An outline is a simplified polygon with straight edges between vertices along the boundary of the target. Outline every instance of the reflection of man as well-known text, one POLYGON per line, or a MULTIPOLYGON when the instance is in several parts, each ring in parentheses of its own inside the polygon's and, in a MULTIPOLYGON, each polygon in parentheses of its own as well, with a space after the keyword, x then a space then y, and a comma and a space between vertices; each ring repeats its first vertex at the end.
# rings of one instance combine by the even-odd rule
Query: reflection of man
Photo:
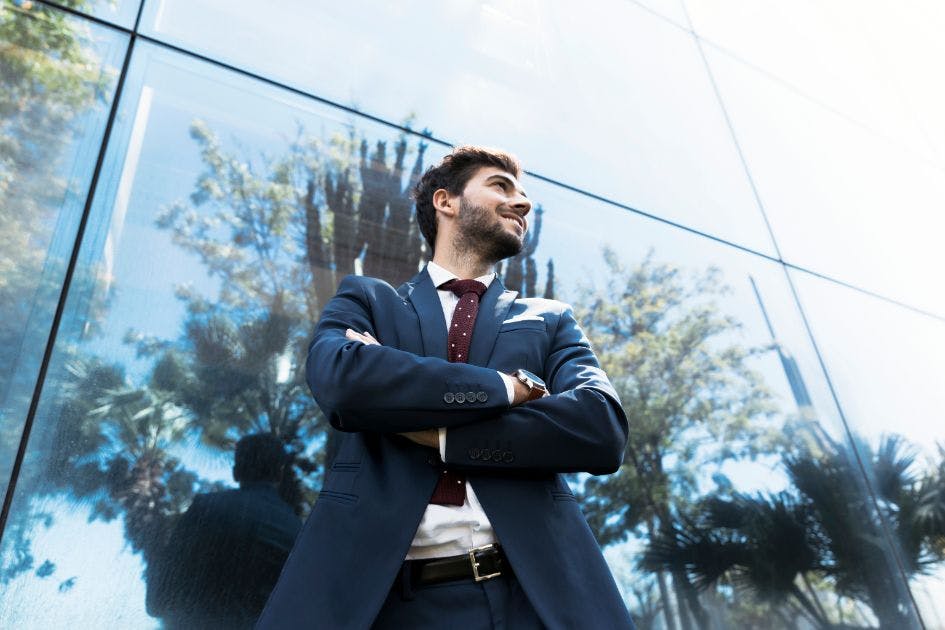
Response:
POLYGON ((245 436, 237 443, 233 476, 240 485, 239 489, 198 495, 174 528, 164 554, 148 571, 147 608, 149 615, 162 617, 166 628, 252 628, 273 587, 301 525, 299 518, 277 492, 287 460, 281 441, 268 433, 245 436))
POLYGON ((334 427, 345 432, 319 498, 257 627, 262 628, 532 628, 618 628, 632 625, 618 591, 577 503, 559 473, 577 471, 608 474, 619 467, 627 436, 627 422, 613 390, 567 305, 547 299, 519 299, 494 276, 494 264, 521 251, 531 205, 519 184, 520 166, 506 153, 462 146, 425 174, 415 190, 419 226, 435 255, 424 270, 397 290, 377 279, 348 276, 325 308, 311 344, 307 374, 314 396, 334 427))

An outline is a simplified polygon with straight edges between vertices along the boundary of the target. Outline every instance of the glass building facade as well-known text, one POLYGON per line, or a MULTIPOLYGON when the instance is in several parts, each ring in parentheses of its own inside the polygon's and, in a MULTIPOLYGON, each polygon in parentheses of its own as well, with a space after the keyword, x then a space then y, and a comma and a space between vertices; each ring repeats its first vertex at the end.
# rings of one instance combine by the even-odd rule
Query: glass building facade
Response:
POLYGON ((877 3, 672 0, 376 2, 158 0, 0 0, 0 491, 0 628, 183 627, 195 610, 225 627, 247 626, 271 587, 294 533, 317 499, 335 438, 304 385, 304 359, 312 326, 343 275, 360 272, 400 284, 427 260, 407 193, 418 174, 459 142, 502 146, 521 157, 537 218, 524 251, 499 269, 508 289, 571 302, 622 399, 632 429, 623 467, 613 476, 569 479, 639 628, 945 628, 945 293, 941 289, 945 145, 945 90, 941 78, 945 10, 930 0, 899 7, 877 3), (273 435, 289 455, 276 500, 285 524, 264 550, 229 537, 220 520, 195 514, 216 494, 252 491, 252 478, 234 456, 273 435), (212 573, 235 556, 243 566, 212 573))

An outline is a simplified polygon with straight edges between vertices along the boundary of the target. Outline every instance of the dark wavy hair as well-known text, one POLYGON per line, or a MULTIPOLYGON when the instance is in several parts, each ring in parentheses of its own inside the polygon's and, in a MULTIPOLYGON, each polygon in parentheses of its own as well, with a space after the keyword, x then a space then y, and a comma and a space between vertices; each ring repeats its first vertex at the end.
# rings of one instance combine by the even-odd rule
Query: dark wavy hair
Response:
POLYGON ((437 232, 436 213, 432 198, 435 191, 442 188, 455 196, 462 193, 467 183, 480 168, 492 166, 499 168, 519 178, 521 174, 521 166, 516 157, 504 151, 483 147, 466 145, 456 147, 437 165, 430 167, 423 175, 413 189, 412 195, 415 200, 418 225, 432 253, 434 249, 437 232))

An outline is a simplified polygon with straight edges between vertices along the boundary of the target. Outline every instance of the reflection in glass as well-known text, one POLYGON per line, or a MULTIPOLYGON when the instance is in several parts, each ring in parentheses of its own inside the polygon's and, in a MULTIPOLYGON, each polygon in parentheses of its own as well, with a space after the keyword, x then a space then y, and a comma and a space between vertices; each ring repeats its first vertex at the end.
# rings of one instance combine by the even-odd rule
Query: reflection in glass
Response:
MULTIPOLYGON (((655 628, 761 627, 770 628, 918 626, 875 505, 858 467, 780 266, 527 180, 528 194, 545 205, 542 251, 554 255, 557 296, 573 303, 602 363, 618 390, 632 427, 623 467, 613 477, 573 479, 590 523, 607 556, 638 625, 655 628)), ((878 462, 888 455, 888 450, 875 454, 878 462)))
MULTIPOLYGON (((24 466, 0 553, 0 608, 13 627, 105 626, 119 618, 129 626, 249 623, 254 611, 232 611, 232 597, 261 602, 270 581, 209 578, 199 586, 187 562, 216 550, 234 503, 269 506, 271 546, 247 555, 261 561, 253 576, 271 575, 297 521, 315 502, 334 439, 307 392, 301 371, 313 322, 345 273, 366 273, 398 283, 413 275, 426 257, 405 192, 426 163, 438 159, 434 145, 147 43, 137 44, 24 466), (263 434, 288 457, 278 488, 272 475, 262 488, 230 488, 232 455, 249 436, 263 434)), ((880 519, 908 503, 874 503, 854 455, 874 469, 904 470, 898 444, 876 440, 852 453, 780 265, 528 178, 524 183, 536 205, 532 235, 522 255, 501 266, 505 283, 527 296, 553 296, 575 304, 595 348, 618 388, 634 428, 624 467, 610 478, 575 477, 572 481, 640 627, 912 627, 914 619, 880 519)), ((220 559, 202 563, 235 576, 220 559)))
POLYGON ((771 78, 709 46, 706 53, 762 201, 784 260, 939 315, 945 315, 945 292, 928 290, 940 284, 939 271, 945 264, 939 237, 945 230, 945 215, 939 211, 939 200, 945 198, 945 172, 881 136, 788 89, 771 78))
MULTIPOLYGON (((142 11, 142 32, 156 38, 296 86, 333 101, 393 121, 407 120, 446 139, 514 148, 530 170, 768 254, 775 251, 692 35, 635 2, 609 0, 577 6, 566 2, 499 2, 405 3, 289 1, 278 11, 264 11, 256 1, 230 1, 224 14, 207 0, 150 0, 142 11)), ((643 3, 672 15, 682 13, 679 0, 643 3)))
MULTIPOLYGON (((66 309, 0 555, 4 588, 0 605, 16 619, 54 626, 84 615, 92 626, 120 616, 134 626, 154 625, 156 615, 171 624, 192 614, 214 617, 228 597, 222 582, 204 610, 170 587, 178 566, 172 549, 195 537, 188 524, 221 499, 194 498, 198 495, 246 497, 235 493, 219 494, 230 478, 223 464, 241 437, 261 433, 274 436, 288 451, 288 465, 277 494, 295 514, 305 515, 316 498, 331 439, 302 378, 309 333, 320 309, 345 274, 362 271, 399 282, 414 274, 424 258, 420 235, 412 225, 406 187, 419 172, 428 149, 425 143, 374 125, 356 125, 347 115, 141 42, 132 61, 66 309), (116 555, 110 562, 82 557, 89 546, 116 555), (80 597, 73 597, 75 585, 86 585, 80 597)), ((528 255, 513 264, 527 286, 528 255)), ((209 525, 199 536, 223 537, 209 525)))
POLYGON ((232 478, 239 483, 239 488, 196 495, 187 511, 178 518, 166 540, 148 566, 147 585, 147 608, 150 615, 162 618, 164 628, 252 628, 262 611, 301 527, 301 521, 291 506, 279 494, 286 462, 282 441, 272 433, 247 435, 236 443, 232 478))
POLYGON ((41 4, 4 1, 0 3, 0 491, 5 491, 52 321, 115 88, 126 37, 41 4))
POLYGON ((913 592, 927 627, 941 627, 945 592, 945 442, 941 419, 945 405, 945 353, 945 323, 807 274, 797 272, 792 274, 846 415, 861 442, 859 446, 902 556, 903 568, 910 578, 913 592))
POLYGON ((52 0, 48 3, 69 8, 128 29, 133 28, 138 12, 140 4, 143 0, 52 0))

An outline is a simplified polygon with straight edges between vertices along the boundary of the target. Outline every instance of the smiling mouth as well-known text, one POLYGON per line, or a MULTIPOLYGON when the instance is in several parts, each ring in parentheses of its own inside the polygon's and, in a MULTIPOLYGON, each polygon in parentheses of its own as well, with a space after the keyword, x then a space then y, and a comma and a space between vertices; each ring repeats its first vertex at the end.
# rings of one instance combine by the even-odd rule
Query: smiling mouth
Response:
POLYGON ((524 220, 516 215, 502 215, 502 218, 506 221, 516 225, 520 227, 524 234, 526 227, 524 220))

